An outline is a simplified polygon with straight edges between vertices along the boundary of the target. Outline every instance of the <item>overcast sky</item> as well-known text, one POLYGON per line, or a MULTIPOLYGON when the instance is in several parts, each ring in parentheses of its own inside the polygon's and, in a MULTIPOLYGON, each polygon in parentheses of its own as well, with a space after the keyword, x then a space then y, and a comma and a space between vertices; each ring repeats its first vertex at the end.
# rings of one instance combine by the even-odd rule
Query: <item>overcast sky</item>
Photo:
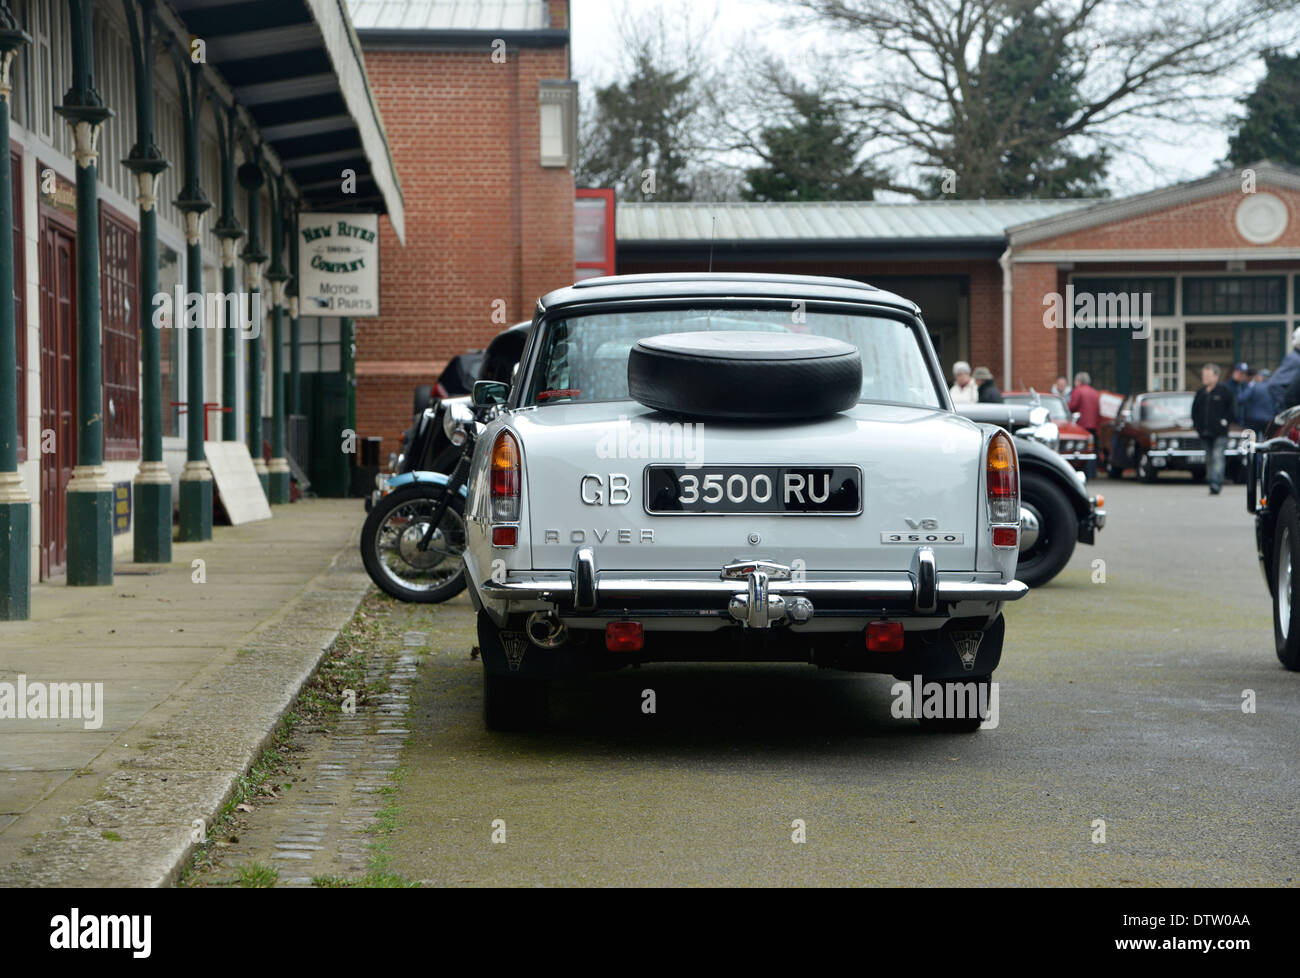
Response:
MULTIPOLYGON (((573 73, 586 92, 617 77, 618 58, 622 45, 618 30, 619 17, 626 10, 640 12, 657 7, 667 10, 670 22, 687 10, 697 32, 711 20, 709 35, 720 54, 756 41, 769 49, 787 51, 792 59, 814 56, 817 48, 833 43, 833 39, 821 33, 795 37, 780 28, 780 13, 789 9, 787 4, 765 0, 571 0, 573 73)), ((1155 163, 1154 169, 1132 157, 1117 156, 1109 167, 1107 185, 1116 197, 1136 193, 1199 177, 1216 168, 1227 152, 1227 133, 1224 127, 1195 127, 1177 128, 1166 126, 1152 132, 1153 138, 1144 150, 1155 163)))

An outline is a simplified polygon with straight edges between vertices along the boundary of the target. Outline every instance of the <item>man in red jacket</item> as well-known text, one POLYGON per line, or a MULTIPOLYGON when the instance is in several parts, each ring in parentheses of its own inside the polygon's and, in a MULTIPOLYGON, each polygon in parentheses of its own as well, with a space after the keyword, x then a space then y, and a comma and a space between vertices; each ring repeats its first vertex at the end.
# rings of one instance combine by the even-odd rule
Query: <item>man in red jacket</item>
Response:
MULTIPOLYGON (((1095 445, 1100 421, 1099 405, 1100 401, 1100 393, 1091 386, 1091 378, 1087 372, 1078 372, 1075 377, 1074 386, 1070 396, 1068 407, 1071 412, 1079 412, 1078 424, 1092 434, 1095 445)), ((1086 478, 1095 478, 1095 462, 1088 462, 1085 474, 1086 478)))

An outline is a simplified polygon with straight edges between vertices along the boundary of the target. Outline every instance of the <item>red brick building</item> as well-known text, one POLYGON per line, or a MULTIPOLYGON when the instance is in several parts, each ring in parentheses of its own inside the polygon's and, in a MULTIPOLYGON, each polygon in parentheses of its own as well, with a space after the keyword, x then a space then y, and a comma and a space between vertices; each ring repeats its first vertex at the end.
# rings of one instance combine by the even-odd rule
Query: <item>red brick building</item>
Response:
POLYGON ((348 0, 406 201, 406 247, 381 221, 381 316, 356 322, 356 404, 358 434, 384 437, 384 453, 396 448, 395 439, 410 423, 413 387, 434 380, 451 356, 483 345, 505 326, 530 317, 537 297, 572 281, 574 272, 574 184, 572 168, 576 129, 576 85, 570 81, 568 0, 517 0, 488 4, 467 4, 450 0, 348 0))
POLYGON ((921 306, 945 370, 958 360, 989 366, 1002 388, 1050 387, 1055 376, 1087 369, 1096 385, 1118 392, 1195 388, 1202 362, 1276 367, 1300 321, 1300 172, 1266 163, 1131 197, 1104 201, 928 201, 909 203, 619 204, 617 219, 618 272, 705 270, 711 257, 714 270, 828 274, 863 280, 911 298, 921 306))

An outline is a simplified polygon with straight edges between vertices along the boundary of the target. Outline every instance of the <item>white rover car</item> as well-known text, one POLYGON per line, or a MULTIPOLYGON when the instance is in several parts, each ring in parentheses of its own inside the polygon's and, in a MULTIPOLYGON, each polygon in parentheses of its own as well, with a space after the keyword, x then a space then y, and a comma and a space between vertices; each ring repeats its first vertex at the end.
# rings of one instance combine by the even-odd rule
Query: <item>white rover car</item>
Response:
MULTIPOLYGON (((1004 638, 1003 604, 1027 593, 1015 576, 1020 531, 1018 460, 1012 436, 955 414, 917 305, 864 284, 826 277, 674 273, 590 279, 543 297, 513 385, 480 381, 473 394, 479 408, 501 407, 479 438, 470 476, 465 563, 484 667, 486 723, 491 729, 519 729, 545 721, 549 679, 651 661, 795 661, 980 690, 998 665, 1004 638)), ((974 731, 980 715, 927 717, 939 729, 974 731)))

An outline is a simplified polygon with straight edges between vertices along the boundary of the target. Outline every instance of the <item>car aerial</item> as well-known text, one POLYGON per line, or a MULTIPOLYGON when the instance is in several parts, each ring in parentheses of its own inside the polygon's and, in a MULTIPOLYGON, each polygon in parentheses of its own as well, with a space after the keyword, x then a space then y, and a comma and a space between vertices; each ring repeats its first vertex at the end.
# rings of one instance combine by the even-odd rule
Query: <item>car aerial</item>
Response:
POLYGON ((1266 430, 1265 440, 1252 443, 1247 466, 1247 509, 1254 514, 1258 560, 1272 599, 1275 645, 1278 658, 1287 669, 1300 672, 1300 405, 1280 413, 1266 430))
POLYGON ((1063 398, 1054 394, 1044 394, 1032 391, 1003 392, 1003 403, 1018 405, 1041 406, 1047 409, 1049 419, 1059 431, 1058 452, 1073 468, 1084 472, 1088 463, 1096 461, 1095 441, 1090 431, 1078 424, 1063 398))
POLYGON ((1094 544, 1096 533, 1106 525, 1104 496, 1088 496, 1084 473, 1073 468, 1057 451, 1059 432, 1057 423, 1050 418, 1050 407, 1028 403, 956 404, 958 412, 974 421, 998 425, 1016 434, 1020 469, 1021 528, 1017 578, 1030 587, 1040 587, 1054 578, 1067 564, 1077 543, 1094 544))
MULTIPOLYGON (((1177 392, 1149 392, 1125 397, 1112 421, 1102 423, 1099 436, 1108 474, 1112 478, 1120 478, 1126 469, 1132 467, 1141 481, 1154 482, 1161 471, 1188 470, 1195 479, 1204 479, 1206 470, 1205 446, 1194 428, 1191 416, 1194 391, 1177 392)), ((1225 455, 1226 475, 1242 483, 1246 477, 1245 463, 1255 433, 1234 422, 1230 427, 1225 455)))
POLYGON ((1019 473, 1015 441, 1006 431, 956 415, 918 307, 908 300, 857 282, 819 277, 727 274, 658 274, 589 279, 541 298, 514 382, 479 382, 473 392, 476 406, 501 408, 477 440, 466 507, 466 568, 484 672, 484 715, 489 729, 523 728, 545 722, 549 680, 642 663, 780 661, 892 675, 956 704, 917 717, 930 727, 967 731, 977 728, 1003 644, 1003 605, 1028 591, 1015 575, 1020 533, 1019 473))

